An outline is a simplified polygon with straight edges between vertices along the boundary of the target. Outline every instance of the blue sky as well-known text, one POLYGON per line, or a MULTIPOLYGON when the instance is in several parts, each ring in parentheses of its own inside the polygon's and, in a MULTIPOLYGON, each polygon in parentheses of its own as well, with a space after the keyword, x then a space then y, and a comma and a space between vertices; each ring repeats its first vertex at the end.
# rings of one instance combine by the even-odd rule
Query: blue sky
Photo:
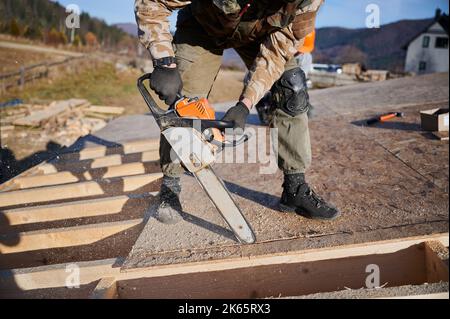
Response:
MULTIPOLYGON (((321 10, 317 23, 317 27, 330 26, 338 26, 352 28, 364 27, 365 20, 367 15, 365 11, 366 6, 371 3, 377 4, 380 8, 381 23, 384 24, 404 19, 413 19, 428 18, 433 16, 436 8, 440 7, 443 11, 448 13, 449 8, 449 4, 448 0, 325 0, 325 3, 321 10)), ((130 22, 135 22, 134 17, 133 8, 134 0, 59 0, 58 2, 64 5, 71 4, 77 4, 83 10, 94 16, 99 17, 105 20, 109 23, 130 22)), ((176 17, 172 17, 173 22, 176 17)))

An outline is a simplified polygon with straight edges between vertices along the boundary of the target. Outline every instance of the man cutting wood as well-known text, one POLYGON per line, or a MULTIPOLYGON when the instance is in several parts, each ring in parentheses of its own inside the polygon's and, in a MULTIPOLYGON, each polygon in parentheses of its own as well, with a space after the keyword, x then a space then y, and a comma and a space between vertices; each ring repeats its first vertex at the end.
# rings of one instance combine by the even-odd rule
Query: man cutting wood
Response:
MULTIPOLYGON (((270 126, 278 130, 278 166, 284 173, 283 191, 279 207, 284 211, 292 211, 310 219, 332 220, 339 216, 339 211, 320 197, 310 188, 305 179, 305 173, 311 163, 311 149, 307 113, 310 107, 305 74, 297 65, 294 56, 308 34, 314 30, 316 14, 323 0, 135 0, 135 10, 140 40, 149 51, 153 60, 154 68, 151 79, 151 87, 167 105, 172 105, 181 93, 186 96, 208 97, 220 68, 224 49, 234 48, 248 67, 250 75, 238 103, 229 109, 222 120, 234 122, 235 128, 244 129, 251 108, 271 89, 273 100, 273 107, 270 126), (176 32, 173 38, 170 32, 169 17, 174 10, 179 10, 176 32)), ((171 160, 169 143, 162 136, 160 147, 161 168, 164 174, 156 216, 161 222, 174 223, 181 220, 179 195, 181 191, 180 178, 185 168, 171 160)))

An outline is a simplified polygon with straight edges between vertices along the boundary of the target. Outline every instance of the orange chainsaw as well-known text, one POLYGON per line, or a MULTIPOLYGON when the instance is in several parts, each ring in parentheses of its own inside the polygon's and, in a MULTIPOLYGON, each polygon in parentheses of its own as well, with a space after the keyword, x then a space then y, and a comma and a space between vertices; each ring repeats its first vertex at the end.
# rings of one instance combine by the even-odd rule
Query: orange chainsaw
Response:
POLYGON ((234 147, 246 142, 249 138, 247 134, 239 138, 230 141, 225 138, 225 130, 234 128, 234 123, 215 119, 215 111, 206 98, 194 98, 180 97, 167 111, 160 108, 156 103, 143 83, 151 78, 151 74, 147 74, 138 79, 138 88, 161 130, 162 134, 169 143, 184 167, 194 175, 219 212, 230 227, 240 242, 249 244, 255 242, 255 235, 238 206, 231 196, 222 180, 215 173, 211 166, 215 163, 217 154, 226 147, 234 147))

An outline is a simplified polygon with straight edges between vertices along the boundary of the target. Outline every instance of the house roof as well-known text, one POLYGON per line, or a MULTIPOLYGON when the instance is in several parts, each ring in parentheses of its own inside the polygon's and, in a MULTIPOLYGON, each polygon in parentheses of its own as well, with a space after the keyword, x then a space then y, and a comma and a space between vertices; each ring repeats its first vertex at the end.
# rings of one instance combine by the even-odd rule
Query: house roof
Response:
POLYGON ((428 30, 433 24, 438 23, 444 30, 447 34, 448 36, 449 32, 449 17, 447 14, 443 13, 438 9, 436 12, 435 18, 420 32, 413 37, 403 46, 403 49, 406 50, 412 42, 418 38, 419 36, 428 31, 428 30))

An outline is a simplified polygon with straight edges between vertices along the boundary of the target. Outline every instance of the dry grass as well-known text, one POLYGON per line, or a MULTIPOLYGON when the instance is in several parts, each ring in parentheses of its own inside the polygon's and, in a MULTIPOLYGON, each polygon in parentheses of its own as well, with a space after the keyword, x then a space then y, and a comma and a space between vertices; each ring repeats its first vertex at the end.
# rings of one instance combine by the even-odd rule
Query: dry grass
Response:
POLYGON ((6 100, 14 98, 19 98, 23 100, 27 103, 48 103, 55 100, 60 100, 74 98, 88 99, 92 104, 100 105, 125 106, 128 114, 133 113, 144 113, 146 110, 144 105, 139 106, 137 102, 142 100, 136 88, 136 80, 140 73, 133 70, 117 73, 115 67, 111 64, 103 63, 95 67, 82 70, 75 74, 62 74, 57 78, 53 80, 44 80, 28 85, 22 92, 18 89, 12 90, 6 93, 1 100, 6 100), (128 108, 131 104, 131 109, 128 108))
POLYGON ((44 53, 34 52, 30 52, 22 50, 13 50, 4 48, 0 48, 0 73, 4 73, 18 71, 20 68, 44 61, 52 61, 55 59, 52 55, 44 53))

